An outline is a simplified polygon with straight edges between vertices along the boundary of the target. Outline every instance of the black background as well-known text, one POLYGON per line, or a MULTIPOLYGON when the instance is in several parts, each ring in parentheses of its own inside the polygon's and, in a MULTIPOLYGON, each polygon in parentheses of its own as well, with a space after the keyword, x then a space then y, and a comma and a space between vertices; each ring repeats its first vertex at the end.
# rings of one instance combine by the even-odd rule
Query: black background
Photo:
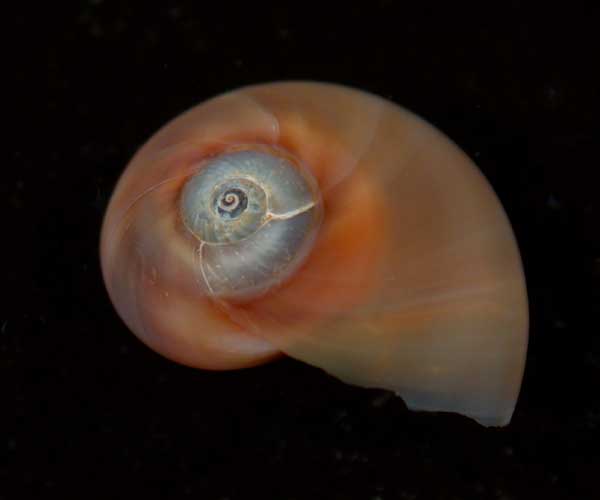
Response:
POLYGON ((481 2, 474 4, 380 1, 332 6, 294 2, 274 8, 264 6, 201 2, 138 3, 90 1, 42 6, 30 2, 2 14, 8 38, 3 62, 5 147, 0 177, 3 263, 0 320, 0 377, 7 386, 1 412, 17 419, 3 429, 0 448, 8 452, 0 467, 0 498, 189 498, 222 500, 249 499, 598 499, 600 402, 600 261, 598 159, 599 19, 594 3, 481 2), (531 334, 524 385, 511 426, 488 430, 465 418, 449 414, 418 414, 407 411, 402 401, 380 392, 346 386, 317 370, 288 358, 256 369, 216 374, 181 367, 150 351, 131 335, 113 310, 102 284, 97 255, 99 227, 110 193, 126 162, 145 139, 167 120, 200 101, 243 84, 294 78, 324 80, 352 85, 382 95, 420 114, 445 132, 475 160, 496 190, 513 224, 522 253, 530 294, 531 334))

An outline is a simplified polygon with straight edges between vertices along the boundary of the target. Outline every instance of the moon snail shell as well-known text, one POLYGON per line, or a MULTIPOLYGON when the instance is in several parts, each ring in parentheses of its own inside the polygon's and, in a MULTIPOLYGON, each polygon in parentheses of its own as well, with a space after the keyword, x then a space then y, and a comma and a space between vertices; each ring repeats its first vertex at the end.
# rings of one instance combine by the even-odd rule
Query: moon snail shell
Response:
POLYGON ((441 132, 405 109, 373 95, 337 85, 301 82, 287 82, 252 86, 220 95, 187 111, 158 131, 136 154, 120 178, 108 207, 101 234, 101 263, 107 290, 121 318, 146 345, 171 359, 198 368, 216 370, 234 369, 259 365, 284 354, 314 365, 347 383, 390 390, 401 396, 411 410, 459 412, 487 426, 508 425, 516 404, 523 375, 528 339, 528 309, 525 282, 519 253, 510 224, 494 192, 471 160, 441 132))

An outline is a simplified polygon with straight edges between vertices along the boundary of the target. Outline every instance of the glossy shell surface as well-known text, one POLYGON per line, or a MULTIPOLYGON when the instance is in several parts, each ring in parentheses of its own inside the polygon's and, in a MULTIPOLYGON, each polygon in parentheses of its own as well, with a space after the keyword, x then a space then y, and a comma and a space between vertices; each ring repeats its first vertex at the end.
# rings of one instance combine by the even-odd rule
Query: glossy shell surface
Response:
POLYGON ((114 306, 132 331, 150 347, 179 362, 204 369, 229 369, 255 365, 285 354, 318 367, 348 383, 394 390, 412 409, 460 412, 485 425, 505 425, 510 421, 518 396, 524 368, 528 334, 528 305, 520 256, 510 224, 493 190, 472 161, 442 133, 409 111, 373 95, 337 85, 302 82, 287 82, 252 86, 218 96, 181 115, 158 132, 136 154, 121 177, 109 205, 102 230, 101 255, 104 278, 114 306), (277 168, 283 168, 292 180, 277 184, 277 168))

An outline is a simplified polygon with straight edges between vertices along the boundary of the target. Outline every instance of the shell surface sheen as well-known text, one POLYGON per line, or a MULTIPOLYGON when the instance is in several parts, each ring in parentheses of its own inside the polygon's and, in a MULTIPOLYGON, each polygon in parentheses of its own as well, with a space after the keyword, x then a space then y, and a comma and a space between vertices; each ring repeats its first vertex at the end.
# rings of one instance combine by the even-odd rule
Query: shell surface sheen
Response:
POLYGON ((317 231, 321 213, 320 200, 316 183, 309 172, 300 170, 281 157, 259 151, 244 150, 223 154, 209 162, 196 174, 186 182, 181 195, 181 216, 186 227, 201 243, 198 250, 198 271, 209 295, 215 297, 241 300, 271 289, 295 271, 305 258, 317 231))
POLYGON ((406 109, 370 94, 338 85, 303 82, 286 82, 251 86, 217 96, 184 113, 162 128, 137 152, 119 180, 108 207, 101 234, 101 262, 106 287, 119 314, 132 331, 151 348, 178 362, 203 369, 233 369, 260 364, 285 354, 318 367, 348 383, 391 390, 402 397, 410 409, 459 412, 485 425, 507 425, 516 405, 524 369, 528 337, 528 303, 521 261, 511 226, 495 194, 473 162, 442 133, 406 109))

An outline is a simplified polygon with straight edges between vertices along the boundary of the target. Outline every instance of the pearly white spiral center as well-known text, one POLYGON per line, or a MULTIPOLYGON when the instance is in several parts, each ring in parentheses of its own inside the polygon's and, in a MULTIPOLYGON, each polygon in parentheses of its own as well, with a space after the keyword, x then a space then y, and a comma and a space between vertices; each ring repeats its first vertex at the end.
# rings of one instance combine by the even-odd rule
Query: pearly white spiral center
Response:
POLYGON ((218 197, 215 204, 217 213, 224 218, 234 219, 240 216, 247 207, 248 201, 247 194, 242 190, 233 188, 227 191, 222 195, 218 197))
POLYGON ((181 197, 181 214, 184 225, 198 241, 198 275, 201 283, 211 295, 220 298, 245 300, 266 292, 292 275, 310 252, 322 217, 322 204, 316 181, 308 170, 284 157, 258 150, 245 150, 222 154, 208 161, 184 186, 181 197))

